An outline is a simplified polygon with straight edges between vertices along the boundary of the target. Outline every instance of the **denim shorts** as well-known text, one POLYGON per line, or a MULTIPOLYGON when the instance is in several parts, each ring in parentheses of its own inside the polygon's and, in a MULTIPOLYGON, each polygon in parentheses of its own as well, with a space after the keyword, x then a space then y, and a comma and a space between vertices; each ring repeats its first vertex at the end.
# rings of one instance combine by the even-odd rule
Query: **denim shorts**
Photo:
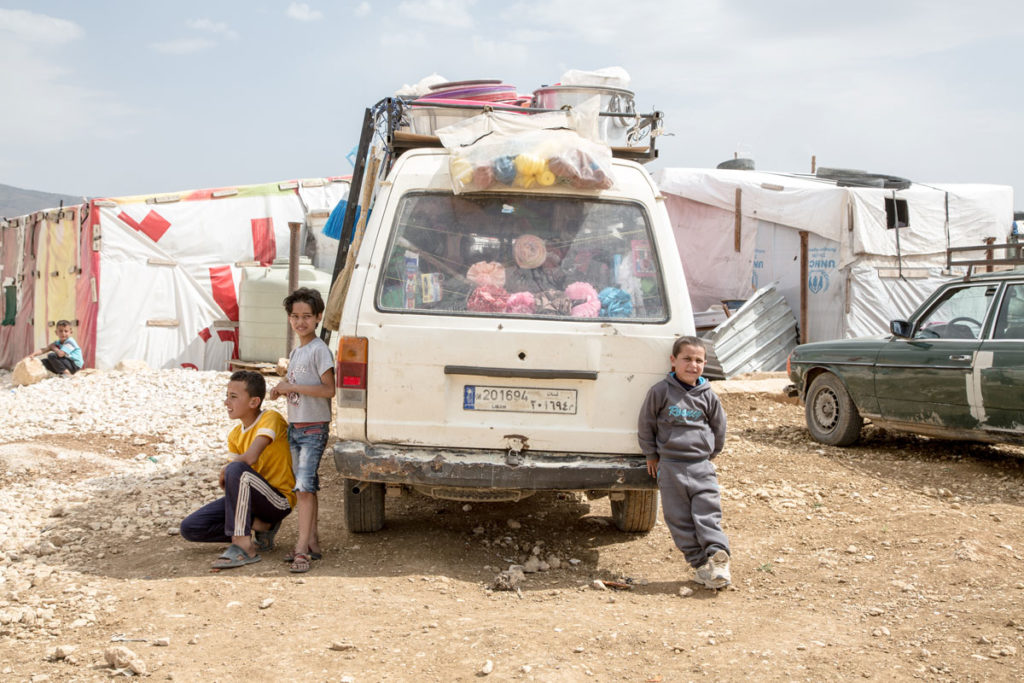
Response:
POLYGON ((322 422, 300 427, 289 424, 288 431, 288 439, 292 460, 292 468, 295 480, 294 491, 315 493, 320 489, 318 471, 322 456, 327 444, 329 432, 329 422, 322 422))

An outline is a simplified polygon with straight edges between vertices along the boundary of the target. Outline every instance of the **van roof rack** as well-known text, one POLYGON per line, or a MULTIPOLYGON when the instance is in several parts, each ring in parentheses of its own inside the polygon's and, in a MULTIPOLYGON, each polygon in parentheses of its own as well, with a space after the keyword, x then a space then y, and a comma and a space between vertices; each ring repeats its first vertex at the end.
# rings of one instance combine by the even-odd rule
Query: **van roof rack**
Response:
MULTIPOLYGON (((411 118, 417 108, 447 109, 454 111, 466 111, 468 115, 490 111, 511 111, 526 115, 562 111, 562 109, 551 109, 503 106, 494 103, 464 104, 393 97, 382 100, 375 106, 377 127, 381 132, 388 150, 396 157, 408 149, 426 147, 442 147, 441 142, 436 135, 409 132, 411 118)), ((662 131, 663 113, 657 110, 647 114, 630 114, 624 117, 623 112, 601 111, 599 117, 625 119, 635 119, 626 132, 627 146, 609 146, 614 157, 646 163, 657 158, 656 138, 662 131)))

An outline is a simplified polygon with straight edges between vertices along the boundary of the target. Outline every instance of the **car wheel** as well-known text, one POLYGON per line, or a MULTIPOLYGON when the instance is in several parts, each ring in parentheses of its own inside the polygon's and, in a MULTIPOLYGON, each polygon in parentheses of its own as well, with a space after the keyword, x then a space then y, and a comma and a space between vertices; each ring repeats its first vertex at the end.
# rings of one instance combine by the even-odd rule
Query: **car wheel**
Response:
POLYGON ((611 500, 611 508, 613 520, 617 528, 621 531, 636 533, 650 531, 656 522, 658 506, 658 492, 654 490, 628 490, 622 500, 611 500))
POLYGON ((359 482, 353 479, 346 479, 343 497, 346 526, 350 532, 359 533, 367 533, 379 531, 383 527, 385 515, 385 487, 384 483, 364 482, 359 482))
POLYGON ((858 441, 863 419, 842 382, 834 374, 825 373, 816 377, 812 382, 805 401, 805 415, 808 428, 815 440, 829 445, 846 446, 858 441))

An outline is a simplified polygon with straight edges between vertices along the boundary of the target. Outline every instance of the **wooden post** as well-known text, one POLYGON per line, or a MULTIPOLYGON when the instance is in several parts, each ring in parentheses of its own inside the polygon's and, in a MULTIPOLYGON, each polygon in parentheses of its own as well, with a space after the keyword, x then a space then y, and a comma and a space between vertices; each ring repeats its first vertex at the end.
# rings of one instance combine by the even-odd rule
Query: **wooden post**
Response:
MULTIPOLYGON (((291 221, 288 223, 290 232, 289 251, 288 280, 288 293, 289 295, 298 288, 299 235, 302 223, 291 221)), ((290 356, 294 343, 294 336, 290 324, 286 319, 286 356, 290 356)))
MULTIPOLYGON (((990 262, 986 267, 986 272, 993 272, 993 267, 991 263, 994 257, 994 250, 988 248, 985 252, 985 259, 990 262)), ((984 239, 986 245, 991 245, 995 243, 995 237, 988 237, 984 239)))
POLYGON ((808 239, 809 233, 806 231, 800 231, 800 276, 801 280, 799 321, 800 327, 800 343, 807 343, 807 295, 809 271, 808 254, 808 239))
POLYGON ((741 188, 736 188, 735 193, 735 212, 734 235, 734 249, 737 253, 741 251, 742 217, 742 210, 741 203, 742 193, 741 188))
POLYGON ((811 160, 811 173, 812 175, 816 174, 816 155, 812 155, 811 160))

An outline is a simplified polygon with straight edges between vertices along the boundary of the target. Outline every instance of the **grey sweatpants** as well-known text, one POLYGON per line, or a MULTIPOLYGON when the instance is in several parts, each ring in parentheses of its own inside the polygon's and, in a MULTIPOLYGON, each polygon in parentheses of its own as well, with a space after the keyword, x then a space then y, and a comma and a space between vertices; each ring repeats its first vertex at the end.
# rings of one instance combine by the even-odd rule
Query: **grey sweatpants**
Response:
POLYGON ((720 548, 729 553, 728 540, 721 528, 722 508, 715 467, 710 460, 687 462, 662 458, 659 462, 658 483, 662 503, 664 518, 675 544, 683 553, 687 562, 696 569, 720 548))

